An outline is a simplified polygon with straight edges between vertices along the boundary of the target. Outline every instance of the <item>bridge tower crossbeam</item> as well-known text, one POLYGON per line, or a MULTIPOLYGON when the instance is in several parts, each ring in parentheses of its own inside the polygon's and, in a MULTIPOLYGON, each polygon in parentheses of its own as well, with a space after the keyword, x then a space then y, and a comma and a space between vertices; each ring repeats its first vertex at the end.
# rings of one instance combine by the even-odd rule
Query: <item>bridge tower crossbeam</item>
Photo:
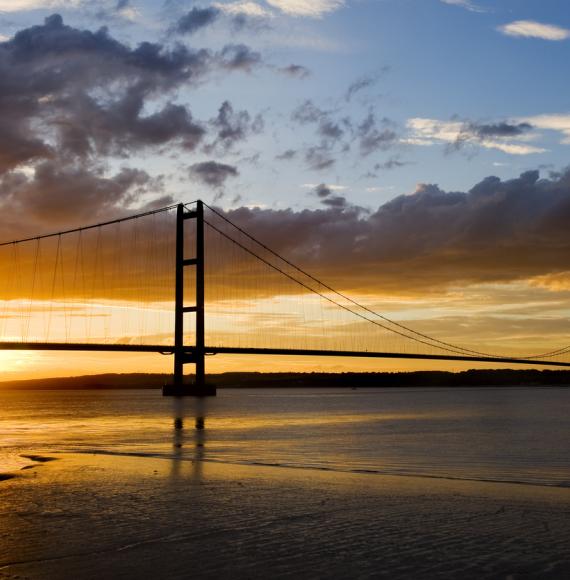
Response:
POLYGON ((204 215, 203 202, 199 199, 194 210, 187 211, 182 203, 177 206, 176 225, 175 289, 174 369, 173 383, 163 387, 163 396, 216 396, 216 386, 206 384, 205 377, 205 278, 204 215), (184 249, 185 235, 185 222, 191 219, 196 220, 196 255, 191 258, 186 258, 184 249), (184 299, 184 277, 186 267, 193 267, 195 271, 195 306, 185 306, 184 299), (190 349, 184 345, 184 313, 195 313, 195 347, 190 349), (191 384, 184 384, 184 365, 189 363, 195 364, 195 382, 191 384))

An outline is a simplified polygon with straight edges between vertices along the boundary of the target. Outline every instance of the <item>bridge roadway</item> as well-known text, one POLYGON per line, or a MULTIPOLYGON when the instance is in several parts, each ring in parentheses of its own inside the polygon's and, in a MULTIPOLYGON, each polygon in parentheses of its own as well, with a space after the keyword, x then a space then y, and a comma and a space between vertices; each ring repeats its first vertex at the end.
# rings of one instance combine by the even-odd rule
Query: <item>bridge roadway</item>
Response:
MULTIPOLYGON (((261 355, 318 356, 339 357, 409 359, 484 362, 564 367, 570 367, 570 362, 522 359, 518 358, 449 355, 443 354, 438 355, 382 352, 290 349, 261 348, 216 347, 206 347, 204 352, 208 355, 226 354, 261 355)), ((160 345, 143 345, 112 343, 108 344, 68 343, 25 342, 13 341, 15 342, 0 342, 0 350, 26 350, 67 351, 110 352, 153 352, 168 355, 174 354, 174 346, 160 345)), ((185 347, 184 351, 190 358, 194 351, 194 347, 185 347)))

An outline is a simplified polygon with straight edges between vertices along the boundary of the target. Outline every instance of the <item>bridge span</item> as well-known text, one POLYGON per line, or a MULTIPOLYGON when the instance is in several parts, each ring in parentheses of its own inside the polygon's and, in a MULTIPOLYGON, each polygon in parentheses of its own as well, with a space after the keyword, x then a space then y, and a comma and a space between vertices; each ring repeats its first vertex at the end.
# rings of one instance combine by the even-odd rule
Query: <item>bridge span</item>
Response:
MULTIPOLYGON (((570 362, 504 357, 467 356, 456 355, 386 352, 312 349, 249 348, 245 347, 211 347, 205 346, 204 355, 209 356, 224 354, 277 356, 347 357, 352 358, 369 358, 456 361, 548 366, 563 367, 570 368, 570 362)), ((70 343, 36 342, 0 342, 0 350, 82 351, 89 352, 135 352, 158 353, 164 355, 176 355, 176 348, 172 346, 146 344, 142 345, 132 344, 92 344, 70 343)), ((180 354, 184 364, 189 363, 194 363, 196 359, 196 348, 185 346, 180 354)))
POLYGON ((216 389, 205 384, 205 363, 207 356, 224 355, 329 357, 452 361, 570 368, 570 344, 554 347, 547 336, 534 353, 535 343, 533 332, 523 330, 517 318, 511 330, 508 349, 497 348, 497 338, 482 347, 478 336, 465 346, 419 330, 372 307, 369 298, 358 300, 333 288, 263 243, 229 219, 227 214, 198 200, 189 204, 178 204, 97 224, 0 243, 0 350, 156 353, 173 356, 173 382, 164 394, 200 396, 214 394, 216 389), (187 386, 183 371, 186 364, 195 364, 195 384, 187 386), (209 324, 206 334, 206 306, 209 324))

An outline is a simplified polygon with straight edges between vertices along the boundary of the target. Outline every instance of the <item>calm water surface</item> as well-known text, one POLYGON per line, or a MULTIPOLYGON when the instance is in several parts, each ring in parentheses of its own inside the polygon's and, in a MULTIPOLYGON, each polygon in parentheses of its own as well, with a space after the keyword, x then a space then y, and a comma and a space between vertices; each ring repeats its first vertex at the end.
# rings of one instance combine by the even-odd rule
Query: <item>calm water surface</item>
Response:
POLYGON ((528 483, 570 487, 570 388, 520 388, 338 389, 265 389, 219 390, 218 397, 205 400, 163 398, 157 390, 0 392, 0 473, 28 464, 22 453, 69 451, 135 454, 240 463, 255 463, 293 467, 528 483))

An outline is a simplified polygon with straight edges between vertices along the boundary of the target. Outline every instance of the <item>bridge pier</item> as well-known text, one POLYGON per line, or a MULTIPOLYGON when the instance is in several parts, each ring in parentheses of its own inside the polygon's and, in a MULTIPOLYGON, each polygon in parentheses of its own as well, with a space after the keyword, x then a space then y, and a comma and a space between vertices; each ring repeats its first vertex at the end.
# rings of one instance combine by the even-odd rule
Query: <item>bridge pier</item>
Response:
POLYGON ((204 226, 203 203, 200 199, 196 204, 196 210, 186 212, 183 204, 177 205, 176 232, 175 310, 175 340, 173 384, 163 386, 163 396, 216 396, 216 386, 206 384, 205 377, 205 333, 204 260, 205 256, 204 245, 204 226), (189 219, 196 219, 196 257, 188 259, 184 258, 184 222, 189 219), (189 266, 195 267, 196 291, 195 306, 184 306, 184 269, 189 266), (195 313, 195 329, 196 345, 189 354, 184 346, 184 313, 195 313), (184 382, 184 366, 187 362, 195 364, 195 380, 193 384, 184 382))

